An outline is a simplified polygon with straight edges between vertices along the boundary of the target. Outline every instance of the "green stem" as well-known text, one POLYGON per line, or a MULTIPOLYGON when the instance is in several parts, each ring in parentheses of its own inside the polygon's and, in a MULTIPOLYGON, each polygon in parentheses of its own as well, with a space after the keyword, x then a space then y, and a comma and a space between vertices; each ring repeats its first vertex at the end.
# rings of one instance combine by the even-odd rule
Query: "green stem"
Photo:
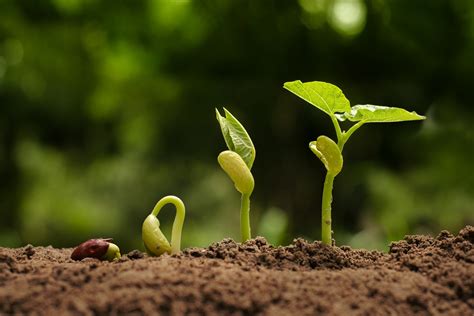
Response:
POLYGON ((184 204, 181 199, 175 196, 167 196, 159 200, 152 212, 152 213, 156 218, 163 206, 169 203, 173 204, 176 209, 176 215, 173 223, 171 241, 171 254, 175 254, 179 252, 181 248, 181 242, 182 228, 184 223, 185 215, 185 208, 184 204))
POLYGON ((332 226, 331 213, 332 193, 334 178, 336 178, 327 172, 324 184, 322 200, 322 243, 328 245, 332 245, 332 226))
POLYGON ((337 119, 334 115, 330 115, 331 119, 336 131, 338 143, 342 141, 343 139, 343 133, 340 127, 339 123, 337 119))
MULTIPOLYGON (((327 172, 326 176, 323 189, 322 206, 322 243, 328 245, 332 245, 332 224, 331 211, 333 183, 335 178, 336 177, 327 172)), ((337 143, 342 155, 343 148, 345 144, 352 134, 366 122, 360 121, 355 124, 346 132, 341 130, 339 123, 337 119, 334 115, 331 115, 331 119, 335 128, 338 142, 337 143)))
POLYGON ((347 132, 343 132, 342 137, 341 139, 338 139, 338 145, 342 153, 342 151, 344 146, 347 141, 353 133, 365 123, 364 121, 360 121, 358 122, 352 126, 350 128, 347 132))
POLYGON ((241 239, 243 243, 251 238, 250 215, 250 195, 252 194, 247 194, 243 193, 241 197, 240 223, 241 229, 241 239))

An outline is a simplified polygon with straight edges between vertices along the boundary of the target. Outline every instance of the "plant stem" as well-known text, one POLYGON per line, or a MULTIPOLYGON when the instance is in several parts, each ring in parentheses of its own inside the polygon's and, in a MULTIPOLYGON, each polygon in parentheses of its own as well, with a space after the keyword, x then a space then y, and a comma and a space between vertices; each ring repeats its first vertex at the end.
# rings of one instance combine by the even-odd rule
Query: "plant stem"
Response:
POLYGON ((241 235, 241 239, 243 243, 251 238, 250 216, 250 195, 252 194, 247 194, 243 193, 241 197, 241 206, 240 217, 241 235))
MULTIPOLYGON (((326 176, 323 189, 322 206, 322 243, 328 245, 332 245, 332 220, 331 211, 333 183, 335 177, 327 172, 326 176)), ((355 124, 346 132, 341 130, 340 126, 335 116, 331 115, 331 118, 335 128, 338 142, 337 143, 341 153, 341 155, 345 144, 352 134, 366 122, 364 121, 360 121, 355 124)))
POLYGON ((331 213, 332 193, 334 178, 331 174, 327 173, 325 178, 323 191, 322 202, 322 243, 328 245, 332 245, 332 226, 331 213))
POLYGON ((339 123, 335 115, 330 115, 333 125, 334 125, 337 137, 338 143, 342 141, 343 136, 343 132, 342 131, 339 123))
POLYGON ((171 254, 175 254, 180 252, 181 244, 181 240, 182 228, 184 223, 185 215, 185 208, 184 204, 181 199, 175 196, 167 196, 158 201, 152 212, 152 213, 156 218, 159 213, 162 207, 167 204, 170 203, 174 205, 176 209, 176 215, 173 224, 172 229, 171 244, 171 254))
POLYGON ((364 121, 360 121, 358 122, 352 126, 350 128, 347 132, 343 132, 342 137, 341 139, 338 139, 338 145, 342 153, 343 148, 345 144, 352 134, 366 122, 364 121))

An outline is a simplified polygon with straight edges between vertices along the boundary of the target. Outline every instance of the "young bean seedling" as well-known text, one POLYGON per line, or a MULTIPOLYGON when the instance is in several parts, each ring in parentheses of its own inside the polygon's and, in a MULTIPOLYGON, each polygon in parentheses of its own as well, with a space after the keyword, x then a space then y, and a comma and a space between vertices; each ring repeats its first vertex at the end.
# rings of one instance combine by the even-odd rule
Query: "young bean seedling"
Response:
POLYGON ((181 199, 175 196, 166 196, 159 200, 149 216, 144 220, 142 227, 142 239, 148 254, 154 256, 159 256, 165 253, 171 254, 175 254, 179 252, 181 248, 181 237, 185 216, 185 206, 181 199), (174 205, 176 209, 176 214, 172 228, 171 245, 168 241, 160 229, 160 223, 157 217, 162 208, 169 203, 174 205))
POLYGON ((225 116, 221 116, 216 108, 216 117, 219 123, 225 141, 229 150, 221 152, 218 157, 218 162, 223 170, 225 171, 234 183, 235 187, 241 194, 240 226, 241 230, 241 240, 244 242, 251 238, 251 231, 249 213, 250 215, 250 197, 254 188, 254 179, 251 170, 256 154, 255 148, 248 134, 242 125, 229 111, 224 108, 225 116))
POLYGON ((322 242, 328 245, 332 244, 332 226, 331 214, 332 192, 334 179, 339 173, 343 166, 343 160, 342 151, 345 144, 353 133, 365 123, 396 122, 418 120, 422 120, 426 117, 417 114, 416 112, 409 112, 401 108, 380 106, 367 104, 365 105, 356 105, 351 107, 349 101, 338 87, 329 83, 317 81, 304 83, 298 80, 284 83, 284 88, 311 104, 328 115, 333 123, 336 133, 337 139, 337 143, 328 137, 323 135, 318 137, 317 140, 309 143, 309 148, 322 162, 326 168, 327 172, 324 183, 322 201, 322 242), (342 130, 338 122, 347 120, 355 123, 346 131, 342 130))

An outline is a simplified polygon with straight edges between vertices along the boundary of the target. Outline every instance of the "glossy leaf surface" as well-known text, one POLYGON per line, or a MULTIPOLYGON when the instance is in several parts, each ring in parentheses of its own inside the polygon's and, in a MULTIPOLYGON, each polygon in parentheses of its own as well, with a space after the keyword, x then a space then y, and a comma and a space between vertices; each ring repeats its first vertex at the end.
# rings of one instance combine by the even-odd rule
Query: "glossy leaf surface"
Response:
POLYGON ((368 123, 391 122, 396 122, 417 120, 421 120, 425 119, 425 116, 418 115, 415 111, 410 112, 402 108, 381 106, 366 104, 368 105, 356 105, 351 108, 350 112, 344 113, 336 116, 339 120, 343 121, 347 119, 350 121, 355 122, 362 121, 368 123))

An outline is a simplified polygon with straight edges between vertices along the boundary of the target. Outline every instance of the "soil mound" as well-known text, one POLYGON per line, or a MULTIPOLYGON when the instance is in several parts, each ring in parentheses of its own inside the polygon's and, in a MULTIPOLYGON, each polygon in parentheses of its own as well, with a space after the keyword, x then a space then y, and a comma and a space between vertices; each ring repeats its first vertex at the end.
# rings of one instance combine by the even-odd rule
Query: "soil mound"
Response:
POLYGON ((330 247, 314 242, 297 239, 287 247, 274 247, 259 237, 242 244, 227 239, 204 248, 189 248, 175 256, 150 257, 139 251, 132 251, 117 261, 110 263, 87 258, 79 262, 70 259, 72 249, 60 249, 28 246, 16 249, 0 248, 0 314, 85 315, 133 314, 214 315, 394 315, 474 315, 474 227, 468 225, 455 236, 444 230, 436 237, 413 235, 391 244, 388 253, 352 249, 346 246, 330 247))
POLYGON ((259 266, 271 269, 296 271, 318 269, 332 269, 355 268, 369 266, 378 261, 384 255, 378 251, 351 250, 349 246, 337 247, 332 247, 324 245, 320 242, 316 241, 311 243, 301 239, 295 239, 292 244, 288 246, 275 248, 271 245, 262 237, 258 237, 243 244, 237 243, 230 239, 225 239, 220 242, 212 244, 207 249, 199 248, 189 248, 183 251, 180 257, 202 257, 216 259, 222 259, 226 262, 230 262, 241 266, 250 267, 254 267, 259 266))

